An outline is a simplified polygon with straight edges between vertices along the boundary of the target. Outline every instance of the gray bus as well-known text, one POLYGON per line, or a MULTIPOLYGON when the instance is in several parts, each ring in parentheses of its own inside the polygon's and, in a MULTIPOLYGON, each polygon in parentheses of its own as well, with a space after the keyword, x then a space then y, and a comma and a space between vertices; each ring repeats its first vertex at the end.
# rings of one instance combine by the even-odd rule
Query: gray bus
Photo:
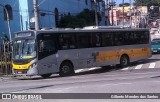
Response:
POLYGON ((49 77, 52 73, 59 73, 60 76, 64 76, 73 75, 76 69, 85 68, 98 67, 110 65, 120 65, 121 67, 125 67, 129 65, 129 63, 140 60, 146 59, 151 57, 151 47, 149 30, 141 28, 142 29, 125 28, 113 27, 92 27, 94 28, 72 29, 63 29, 41 30, 35 31, 29 30, 31 31, 23 31, 15 33, 14 41, 13 46, 13 55, 12 60, 13 70, 14 74, 18 76, 21 75, 25 75, 29 76, 36 75, 40 75, 45 78, 49 77))

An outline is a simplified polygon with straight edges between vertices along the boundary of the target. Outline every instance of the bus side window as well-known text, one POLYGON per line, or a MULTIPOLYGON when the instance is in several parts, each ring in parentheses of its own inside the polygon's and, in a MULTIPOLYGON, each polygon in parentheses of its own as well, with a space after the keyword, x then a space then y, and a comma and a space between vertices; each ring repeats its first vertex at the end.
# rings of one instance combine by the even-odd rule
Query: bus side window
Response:
POLYGON ((90 33, 86 34, 88 33, 80 33, 82 34, 77 34, 77 39, 78 47, 81 48, 90 48, 91 47, 91 43, 89 42, 92 40, 88 39, 92 37, 90 37, 90 33))
POLYGON ((127 40, 129 45, 132 45, 138 43, 135 41, 134 32, 130 32, 130 34, 128 36, 128 40, 127 40))
POLYGON ((46 48, 46 50, 51 52, 54 51, 55 51, 55 44, 53 40, 48 40, 45 42, 46 48))
POLYGON ((38 44, 38 48, 40 52, 42 52, 44 48, 44 43, 41 39, 38 44))
POLYGON ((75 49, 76 47, 76 39, 74 34, 70 34, 68 42, 69 44, 69 49, 75 49))
POLYGON ((133 43, 133 37, 131 33, 127 31, 125 31, 118 34, 119 41, 119 45, 132 45, 133 43))
POLYGON ((92 41, 91 42, 93 47, 101 47, 101 38, 102 40, 101 35, 100 33, 92 33, 92 41))
POLYGON ((149 32, 145 32, 144 35, 145 35, 145 39, 143 40, 145 40, 145 44, 148 44, 149 42, 149 32))
POLYGON ((138 43, 143 44, 148 44, 149 42, 148 43, 149 39, 148 40, 149 36, 147 32, 139 32, 139 37, 140 41, 139 39, 140 42, 138 43))
POLYGON ((75 40, 75 36, 72 34, 61 34, 59 37, 59 42, 60 48, 61 50, 70 49, 75 49, 76 47, 75 43, 76 45, 75 40))
POLYGON ((40 43, 39 47, 40 51, 43 51, 47 52, 45 51, 50 52, 55 51, 55 44, 53 40, 45 40, 47 41, 41 40, 40 43))
POLYGON ((116 45, 119 46, 124 45, 124 38, 123 37, 126 32, 120 32, 122 33, 116 32, 117 34, 117 40, 118 38, 116 45))
POLYGON ((102 45, 103 47, 108 46, 113 46, 113 35, 110 33, 103 33, 102 36, 102 45))
POLYGON ((133 32, 134 36, 133 38, 135 43, 135 44, 139 44, 139 38, 137 33, 135 32, 133 32))
POLYGON ((143 44, 143 39, 142 41, 143 35, 140 33, 142 32, 134 32, 134 37, 136 44, 143 44))

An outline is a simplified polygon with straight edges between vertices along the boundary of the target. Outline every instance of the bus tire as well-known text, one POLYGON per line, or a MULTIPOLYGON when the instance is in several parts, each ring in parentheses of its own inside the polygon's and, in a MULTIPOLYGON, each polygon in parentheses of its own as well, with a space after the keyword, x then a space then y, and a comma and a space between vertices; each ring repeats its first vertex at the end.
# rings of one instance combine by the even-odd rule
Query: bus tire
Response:
POLYGON ((122 67, 123 68, 128 66, 130 62, 129 59, 130 58, 126 55, 122 55, 120 59, 120 67, 122 67))
POLYGON ((53 74, 50 73, 48 74, 42 74, 41 76, 44 78, 48 78, 53 74))
POLYGON ((63 62, 60 66, 60 70, 59 75, 63 77, 64 76, 69 76, 74 75, 75 71, 74 73, 74 68, 72 63, 67 61, 68 62, 63 62))

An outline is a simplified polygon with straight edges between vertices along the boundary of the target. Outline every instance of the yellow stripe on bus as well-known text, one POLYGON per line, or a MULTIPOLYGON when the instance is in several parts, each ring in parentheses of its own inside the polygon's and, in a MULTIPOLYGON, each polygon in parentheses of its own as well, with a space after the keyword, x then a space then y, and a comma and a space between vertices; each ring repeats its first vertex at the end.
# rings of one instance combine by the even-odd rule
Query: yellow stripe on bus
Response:
POLYGON ((13 65, 13 69, 24 69, 22 70, 27 69, 31 66, 32 63, 29 63, 27 64, 21 65, 11 64, 13 65))
POLYGON ((112 61, 120 59, 121 55, 126 54, 128 55, 130 59, 133 58, 143 57, 147 57, 151 56, 151 52, 150 48, 135 48, 137 49, 133 49, 121 50, 107 51, 103 51, 99 52, 97 56, 96 57, 96 62, 97 62, 112 61))

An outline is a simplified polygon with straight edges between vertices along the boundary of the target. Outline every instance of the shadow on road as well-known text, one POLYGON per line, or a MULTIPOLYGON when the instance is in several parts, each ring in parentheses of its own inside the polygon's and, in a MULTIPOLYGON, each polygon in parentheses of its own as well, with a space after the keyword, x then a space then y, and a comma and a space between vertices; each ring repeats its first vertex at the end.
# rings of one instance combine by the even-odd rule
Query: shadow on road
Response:
MULTIPOLYGON (((97 69, 89 71, 90 70, 86 71, 73 74, 75 75, 73 76, 85 75, 92 74, 103 73, 110 72, 116 70, 117 70, 115 66, 108 66, 104 67, 97 69)), ((19 78, 17 79, 22 80, 40 80, 44 79, 43 77, 39 76, 33 76, 33 77, 19 78)), ((57 74, 53 74, 51 77, 47 78, 45 78, 45 79, 58 78, 66 78, 71 76, 61 77, 57 74)))

